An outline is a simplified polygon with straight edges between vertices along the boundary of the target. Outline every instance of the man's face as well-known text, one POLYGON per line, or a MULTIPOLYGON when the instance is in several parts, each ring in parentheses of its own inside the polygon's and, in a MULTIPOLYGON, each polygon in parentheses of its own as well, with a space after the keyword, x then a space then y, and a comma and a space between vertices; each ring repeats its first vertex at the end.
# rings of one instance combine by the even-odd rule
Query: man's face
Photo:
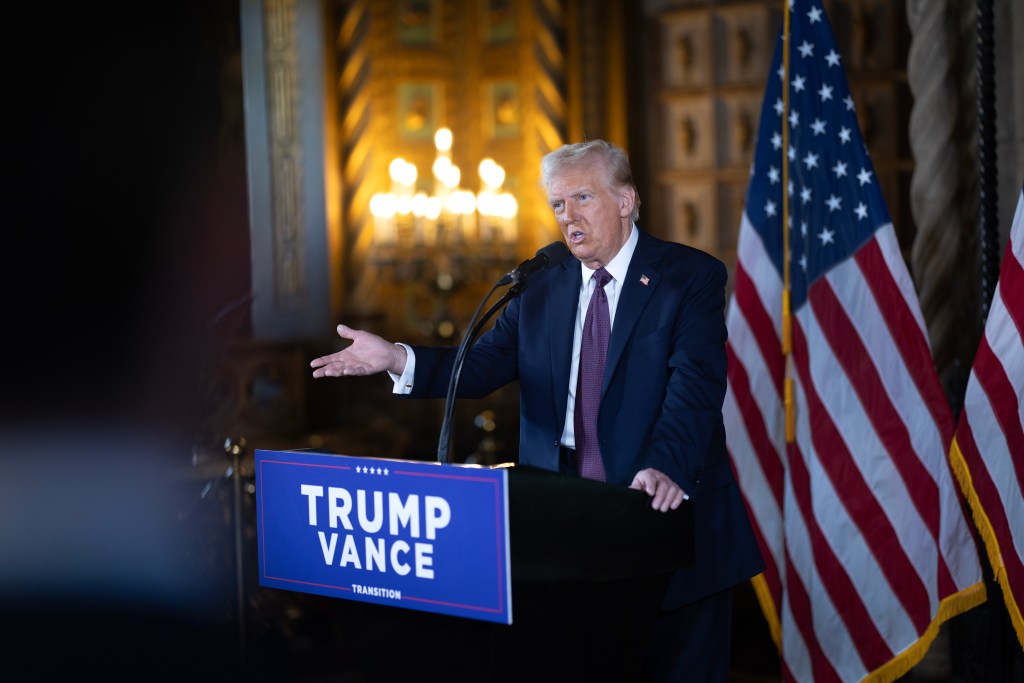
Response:
POLYGON ((619 192, 612 191, 608 186, 607 174, 601 160, 597 160, 565 169, 561 174, 553 178, 548 187, 548 201, 558 221, 564 238, 572 254, 590 268, 594 269, 605 266, 618 252, 628 239, 632 225, 630 218, 635 197, 634 191, 628 187, 619 192))

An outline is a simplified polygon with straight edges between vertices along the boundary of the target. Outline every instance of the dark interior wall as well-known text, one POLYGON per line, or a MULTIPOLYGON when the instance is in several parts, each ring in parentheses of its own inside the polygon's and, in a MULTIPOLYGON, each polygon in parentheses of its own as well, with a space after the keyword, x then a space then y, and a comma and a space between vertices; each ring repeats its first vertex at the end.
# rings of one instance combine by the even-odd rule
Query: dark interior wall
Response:
POLYGON ((4 360, 0 374, 0 516, 10 522, 0 536, 0 638, 5 644, 4 670, 30 681, 94 672, 118 679, 206 680, 232 667, 232 633, 219 633, 226 598, 230 617, 231 586, 221 584, 229 548, 217 503, 198 504, 202 481, 176 482, 189 462, 188 439, 203 415, 202 375, 230 332, 245 325, 244 313, 211 325, 225 305, 249 291, 249 257, 238 50, 237 1, 109 2, 32 2, 5 9, 2 55, 5 121, 0 136, 3 165, 0 282, 4 360), (198 510, 211 514, 205 542, 193 535, 198 510), (216 567, 199 578, 193 573, 204 565, 216 567))
POLYGON ((5 20, 8 35, 2 43, 7 107, 3 141, 5 211, 0 289, 4 298, 6 367, 0 408, 6 417, 115 415, 143 419, 181 414, 195 398, 194 378, 210 349, 208 325, 227 302, 248 292, 249 280, 240 76, 235 76, 238 49, 237 2, 196 0, 182 3, 24 3, 5 20))

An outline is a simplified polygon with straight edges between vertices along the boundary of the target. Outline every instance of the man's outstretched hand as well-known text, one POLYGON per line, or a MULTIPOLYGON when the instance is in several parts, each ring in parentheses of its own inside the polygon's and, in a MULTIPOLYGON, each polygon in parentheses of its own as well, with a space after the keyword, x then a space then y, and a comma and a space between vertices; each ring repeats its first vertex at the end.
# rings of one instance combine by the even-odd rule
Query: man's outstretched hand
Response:
POLYGON ((314 370, 313 377, 365 376, 387 371, 400 375, 405 368, 407 356, 405 348, 387 341, 376 335, 365 331, 352 329, 345 325, 338 325, 337 329, 339 336, 353 342, 343 350, 313 360, 310 364, 314 370))

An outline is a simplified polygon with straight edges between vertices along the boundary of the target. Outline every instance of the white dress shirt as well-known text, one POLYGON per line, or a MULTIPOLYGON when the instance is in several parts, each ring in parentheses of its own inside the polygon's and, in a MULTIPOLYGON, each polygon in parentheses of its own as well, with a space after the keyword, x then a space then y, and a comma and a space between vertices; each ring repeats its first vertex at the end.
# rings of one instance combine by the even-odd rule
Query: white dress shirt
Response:
MULTIPOLYGON (((574 411, 583 325, 591 297, 596 287, 596 282, 592 276, 596 272, 581 263, 582 279, 574 329, 572 360, 567 403, 566 419, 560 443, 569 448, 575 448, 574 423, 574 411)), ((613 329, 619 294, 638 240, 638 229, 633 225, 629 238, 617 254, 604 268, 613 278, 603 287, 608 299, 610 323, 610 329, 613 329)))

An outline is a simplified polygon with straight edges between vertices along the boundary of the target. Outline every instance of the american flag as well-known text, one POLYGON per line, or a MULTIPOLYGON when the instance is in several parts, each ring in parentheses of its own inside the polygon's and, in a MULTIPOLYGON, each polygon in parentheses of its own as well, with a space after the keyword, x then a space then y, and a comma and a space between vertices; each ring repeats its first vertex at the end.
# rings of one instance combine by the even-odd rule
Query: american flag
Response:
POLYGON ((801 681, 894 680, 922 659, 943 621, 984 601, 985 592, 977 550, 947 459, 954 429, 952 413, 931 358, 923 316, 858 124, 842 61, 820 0, 790 0, 767 85, 739 238, 736 273, 728 311, 729 387, 724 411, 730 453, 768 568, 753 584, 779 650, 783 679, 801 681), (783 301, 789 267, 792 354, 783 354, 783 301), (792 398, 792 441, 787 441, 787 394, 792 398), (791 45, 786 74, 782 47, 791 45))
POLYGON ((1024 446, 1024 339, 1024 192, 1022 188, 1011 230, 1009 247, 1004 256, 998 284, 968 382, 963 406, 950 456, 958 479, 969 503, 1020 643, 1024 647, 1024 620, 1020 611, 1024 600, 1024 446))

